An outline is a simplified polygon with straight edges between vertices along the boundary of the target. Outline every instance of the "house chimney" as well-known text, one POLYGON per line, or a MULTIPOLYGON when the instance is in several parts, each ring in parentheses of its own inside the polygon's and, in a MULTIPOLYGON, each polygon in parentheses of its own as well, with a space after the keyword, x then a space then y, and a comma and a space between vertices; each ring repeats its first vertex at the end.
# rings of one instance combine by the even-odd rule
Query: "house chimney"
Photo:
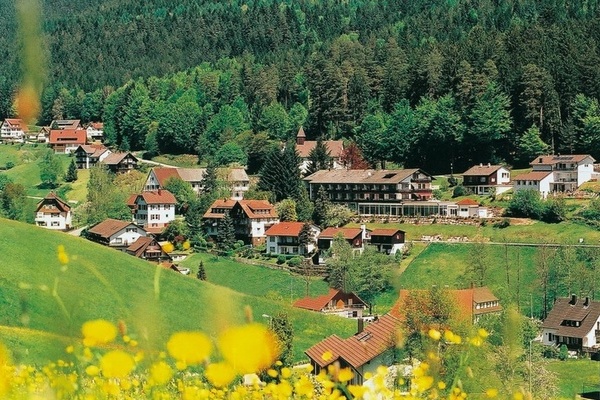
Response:
POLYGON ((357 320, 357 325, 358 323, 357 330, 357 334, 363 332, 364 328, 364 319, 361 317, 360 316, 357 320))
POLYGON ((577 296, 574 294, 571 295, 571 300, 569 302, 570 305, 575 305, 577 301, 577 296))
POLYGON ((481 164, 478 166, 483 167, 483 163, 479 163, 481 164))
POLYGON ((360 227, 362 233, 361 234, 361 238, 364 240, 368 239, 367 238, 367 233, 366 226, 365 224, 361 224, 360 227))
POLYGON ((157 192, 160 197, 161 194, 161 188, 159 187, 157 192))
POLYGON ((488 162, 487 165, 489 168, 491 165, 491 163, 488 162))
POLYGON ((583 306, 586 308, 589 306, 590 302, 589 297, 586 296, 583 306))

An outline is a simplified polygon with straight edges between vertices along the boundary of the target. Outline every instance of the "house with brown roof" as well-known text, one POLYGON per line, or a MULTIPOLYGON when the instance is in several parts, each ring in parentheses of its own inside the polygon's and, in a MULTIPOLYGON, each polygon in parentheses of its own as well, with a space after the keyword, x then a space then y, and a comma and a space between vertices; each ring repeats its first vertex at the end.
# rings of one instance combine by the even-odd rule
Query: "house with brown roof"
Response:
POLYGON ((487 195, 493 192, 496 194, 501 194, 512 189, 512 185, 510 183, 510 171, 507 167, 500 165, 492 165, 489 163, 486 165, 482 163, 472 167, 463 173, 463 186, 468 189, 473 193, 479 195, 487 195))
MULTIPOLYGON (((164 189, 167 181, 171 178, 179 178, 189 183, 194 191, 199 194, 203 187, 204 176, 206 172, 206 168, 182 168, 159 167, 151 169, 144 185, 144 190, 151 190, 164 189)), ((235 200, 243 199, 244 193, 250 188, 250 181, 248 176, 243 168, 217 168, 217 177, 228 184, 231 190, 231 198, 235 200)))
POLYGON ((69 154, 76 150, 78 147, 87 143, 87 135, 85 129, 59 129, 57 130, 51 130, 48 143, 55 153, 60 154, 69 154))
POLYGON ((327 294, 315 297, 307 297, 299 299, 294 302, 293 306, 299 308, 349 318, 361 318, 364 312, 368 307, 367 303, 365 302, 353 292, 347 293, 337 289, 330 288, 327 294))
POLYGON ((343 237, 351 246, 356 251, 362 253, 367 242, 370 238, 371 231, 367 229, 365 225, 361 225, 361 228, 347 228, 343 227, 339 228, 333 227, 328 227, 319 234, 317 242, 319 250, 327 250, 331 248, 334 239, 339 236, 343 237))
POLYGON ((55 230, 67 230, 71 228, 72 221, 71 208, 68 203, 57 196, 54 192, 50 192, 37 204, 35 214, 35 224, 38 226, 55 230))
POLYGON ((593 166, 595 161, 593 157, 587 154, 576 154, 572 155, 548 155, 536 157, 530 164, 532 168, 532 172, 523 175, 519 175, 514 183, 514 190, 520 190, 533 189, 539 191, 541 196, 545 198, 548 194, 564 192, 573 192, 584 183, 596 177, 593 166))
POLYGON ((403 250, 405 242, 405 232, 399 229, 393 228, 379 228, 371 231, 370 236, 370 244, 376 247, 378 252, 381 252, 389 255, 393 255, 403 250))
POLYGON ((217 238, 220 223, 228 212, 231 215, 237 240, 241 240, 245 243, 254 246, 259 246, 267 242, 265 232, 273 225, 279 222, 279 218, 273 205, 265 200, 242 200, 220 199, 215 201, 203 216, 205 223, 207 235, 213 240, 217 238))
POLYGON ((83 127, 80 120, 78 119, 68 120, 70 119, 56 119, 58 120, 53 120, 50 125, 51 130, 61 130, 65 129, 74 130, 82 129, 83 127))
POLYGON ((102 144, 93 144, 91 145, 81 145, 76 148, 73 153, 75 157, 76 163, 78 169, 88 169, 97 165, 100 161, 104 160, 107 156, 111 154, 111 151, 102 144))
POLYGON ((5 143, 23 143, 28 132, 28 128, 25 122, 21 119, 6 118, 0 127, 0 142, 5 143))
POLYGON ((147 231, 151 233, 161 233, 167 225, 175 219, 175 210, 176 200, 174 195, 167 190, 158 189, 157 191, 144 191, 138 194, 134 194, 128 199, 127 204, 133 212, 133 219, 136 224, 143 227, 147 231))
POLYGON ((123 173, 127 173, 132 171, 137 168, 138 163, 139 159, 129 152, 120 152, 118 153, 111 153, 100 162, 105 165, 106 165, 109 170, 110 171, 116 174, 123 173))
POLYGON ((267 245, 266 252, 269 254, 290 254, 305 255, 310 254, 315 250, 317 237, 321 231, 319 227, 311 224, 310 229, 311 242, 305 246, 301 245, 299 237, 304 225, 304 222, 280 222, 267 229, 265 233, 267 245))
POLYGON ((373 214, 372 208, 378 208, 378 206, 394 206, 412 200, 424 201, 432 198, 432 183, 433 176, 419 169, 387 170, 376 170, 372 169, 360 170, 343 170, 320 170, 304 178, 307 185, 311 200, 315 200, 319 189, 323 188, 328 195, 329 200, 334 203, 341 203, 356 211, 361 215, 373 214))
POLYGON ((171 259, 169 255, 165 252, 155 238, 151 236, 140 236, 137 240, 129 245, 125 250, 129 254, 146 260, 160 263, 162 261, 170 261, 171 259))
POLYGON ((558 346, 564 344, 571 350, 593 352, 597 352, 600 348, 600 301, 591 300, 587 297, 580 299, 573 295, 569 298, 557 298, 551 310, 542 325, 542 343, 546 345, 553 345, 558 346))
POLYGON ((343 339, 336 335, 330 336, 306 350, 305 354, 309 357, 312 368, 312 373, 316 375, 335 363, 339 363, 340 368, 350 368, 354 374, 353 379, 348 383, 358 385, 363 384, 367 373, 374 374, 379 366, 390 366, 397 362, 395 348, 396 350, 397 332, 400 327, 400 321, 391 314, 387 314, 367 323, 364 328, 360 325, 363 321, 359 318, 359 329, 355 335, 347 339, 343 339))
POLYGON ((86 238, 97 243, 124 251, 132 244, 136 242, 141 237, 147 237, 147 231, 141 227, 130 221, 123 221, 109 218, 89 228, 86 234, 86 238))
MULTIPOLYGON (((306 135, 302 127, 300 127, 296 137, 296 149, 300 158, 301 158, 300 170, 302 174, 306 173, 309 165, 309 158, 310 152, 317 146, 317 141, 310 141, 306 140, 306 135)), ((343 140, 324 140, 323 142, 328 151, 329 155, 332 159, 331 166, 332 169, 339 169, 343 168, 340 158, 344 149, 343 140)))

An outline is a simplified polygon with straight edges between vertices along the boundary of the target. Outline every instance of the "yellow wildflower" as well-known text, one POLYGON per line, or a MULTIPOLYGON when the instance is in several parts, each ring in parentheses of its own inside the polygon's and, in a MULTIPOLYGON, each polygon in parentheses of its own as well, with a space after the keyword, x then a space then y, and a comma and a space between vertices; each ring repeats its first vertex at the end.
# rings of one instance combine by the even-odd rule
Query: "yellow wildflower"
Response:
POLYGON ((275 378, 278 376, 278 372, 277 371, 273 369, 269 369, 267 372, 267 373, 270 377, 275 378))
POLYGON ((440 390, 444 390, 446 387, 446 386, 445 382, 441 381, 438 382, 438 387, 440 390))
POLYGON ((245 325, 228 329, 221 333, 218 339, 218 343, 219 349, 225 360, 234 367, 235 371, 242 374, 257 372, 263 370, 273 364, 278 356, 278 345, 274 334, 263 325, 255 323, 245 325))
POLYGON ((328 361, 332 359, 333 357, 333 355, 331 351, 326 351, 322 354, 321 358, 325 361, 328 361))
POLYGON ((71 345, 70 345, 66 347, 65 350, 66 352, 70 354, 73 353, 74 349, 75 348, 71 345))
POLYGON ((85 346, 93 346, 112 342, 116 337, 117 333, 117 329, 115 325, 108 321, 101 319, 95 320, 85 322, 82 327, 82 332, 84 339, 83 341, 85 346))
POLYGON ((292 370, 290 368, 286 367, 285 367, 281 369, 281 374, 283 379, 288 379, 290 378, 292 374, 292 370))
POLYGON ((167 344, 167 349, 170 355, 177 361, 186 363, 188 365, 195 365, 201 363, 209 357, 212 349, 212 345, 210 339, 204 333, 198 332, 184 332, 186 331, 173 334, 167 344))
POLYGON ((69 258, 65 251, 65 247, 63 245, 59 245, 58 248, 57 256, 60 263, 64 265, 68 263, 69 262, 69 258))
POLYGON ((153 364, 150 368, 150 375, 153 383, 160 385, 164 385, 171 379, 173 375, 173 371, 171 367, 167 363, 163 361, 158 362, 153 364))
POLYGON ((434 378, 432 376, 424 375, 423 376, 417 377, 412 380, 413 387, 415 387, 419 392, 423 392, 431 388, 434 382, 434 378))
POLYGON ((489 335, 489 334, 484 328, 480 328, 479 330, 478 328, 478 336, 479 336, 483 339, 487 338, 489 335))
POLYGON ((122 378, 128 375, 133 369, 135 365, 133 357, 129 354, 120 350, 114 350, 105 354, 100 361, 100 366, 103 376, 110 378, 122 378))
POLYGON ((479 336, 477 336, 470 339, 470 343, 474 346, 479 347, 483 344, 483 339, 479 336))
POLYGON ((95 365, 91 365, 87 367, 86 367, 85 371, 87 375, 92 376, 97 376, 99 373, 99 368, 95 365))
POLYGON ((430 329, 428 333, 429 337, 436 341, 440 340, 441 336, 441 332, 435 329, 430 329))
POLYGON ((232 367, 226 363, 221 362, 217 363, 209 364, 206 369, 205 372, 206 379, 214 386, 219 388, 227 386, 232 382, 235 377, 234 371, 232 367))
POLYGON ((351 380, 354 376, 354 375, 350 368, 342 368, 338 373, 337 377, 338 381, 342 382, 346 382, 351 380))
POLYGON ((363 398, 368 388, 366 386, 358 385, 350 385, 349 384, 348 389, 353 396, 357 399, 363 398))
POLYGON ((497 397, 498 393, 498 390, 494 388, 489 388, 485 391, 485 395, 489 398, 493 398, 497 397))

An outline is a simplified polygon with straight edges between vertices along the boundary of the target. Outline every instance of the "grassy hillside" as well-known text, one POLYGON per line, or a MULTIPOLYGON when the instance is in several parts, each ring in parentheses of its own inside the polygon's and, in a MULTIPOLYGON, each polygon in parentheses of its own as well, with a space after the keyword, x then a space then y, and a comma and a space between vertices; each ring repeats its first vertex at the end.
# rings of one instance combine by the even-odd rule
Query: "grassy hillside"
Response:
MULTIPOLYGON (((355 329, 354 322, 293 309, 260 296, 250 296, 168 270, 159 269, 144 261, 81 239, 7 220, 0 220, 0 250, 4 262, 0 264, 0 297, 4 301, 0 311, 0 322, 3 341, 7 342, 15 352, 15 358, 20 361, 40 362, 56 356, 70 340, 78 337, 81 324, 88 319, 103 318, 115 321, 123 319, 144 347, 161 348, 172 331, 200 329, 214 336, 224 326, 243 322, 247 316, 246 306, 250 307, 256 320, 268 322, 260 316, 266 314, 273 315, 281 310, 288 311, 295 331, 295 356, 302 359, 302 352, 313 343, 334 332, 344 336, 351 335, 355 329), (58 245, 64 245, 70 260, 66 266, 61 266, 57 257, 58 245), (14 327, 29 329, 22 332, 14 327)), ((238 279, 244 281, 241 273, 238 279)))

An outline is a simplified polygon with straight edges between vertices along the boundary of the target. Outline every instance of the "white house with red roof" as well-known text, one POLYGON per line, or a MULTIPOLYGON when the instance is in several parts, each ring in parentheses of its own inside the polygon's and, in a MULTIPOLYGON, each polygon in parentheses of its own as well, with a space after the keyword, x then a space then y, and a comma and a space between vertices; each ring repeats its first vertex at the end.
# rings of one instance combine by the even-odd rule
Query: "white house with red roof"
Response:
POLYGON ((86 130, 88 141, 92 143, 95 142, 99 142, 103 141, 103 123, 101 122, 92 122, 87 125, 86 130))
POLYGON ((206 230, 207 234, 211 239, 216 240, 218 233, 220 224, 226 213, 230 213, 235 230, 236 238, 254 246, 258 246, 266 243, 266 231, 273 225, 279 222, 279 218, 273 205, 265 200, 243 200, 219 199, 214 202, 204 215, 203 218, 207 226, 206 230))
POLYGON ((485 195, 489 194, 493 191, 496 194, 501 194, 511 189, 512 189, 510 172, 508 168, 502 165, 481 164, 472 167, 463 173, 463 186, 478 195, 485 195))
POLYGON ((467 198, 457 201, 456 203, 457 207, 457 216, 464 218, 488 218, 488 211, 487 207, 482 206, 475 200, 467 198))
POLYGON ((332 315, 336 315, 347 318, 361 318, 364 312, 368 307, 366 302, 353 292, 347 293, 337 289, 330 288, 327 294, 315 297, 307 297, 299 299, 293 303, 294 307, 332 315))
POLYGON ((50 192, 37 204, 35 218, 35 224, 38 226, 55 230, 67 230, 71 228, 72 221, 71 208, 69 204, 57 196, 54 192, 50 192))
POLYGON ((138 194, 132 195, 128 200, 127 204, 133 212, 133 219, 136 224, 143 227, 147 231, 151 233, 160 233, 169 223, 175 219, 175 210, 176 200, 174 195, 167 190, 160 189, 156 191, 144 191, 138 194))
POLYGON ((267 244, 266 252, 269 254, 295 254, 304 255, 312 253, 316 247, 316 239, 322 230, 318 227, 309 223, 311 242, 305 246, 300 245, 300 233, 306 223, 300 222, 280 222, 267 229, 265 233, 267 244))
POLYGON ((25 139, 28 130, 27 126, 22 119, 5 119, 0 127, 0 142, 5 143, 23 143, 25 139))
POLYGON ((60 154, 69 154, 75 151, 78 147, 87 144, 87 134, 85 129, 54 129, 50 131, 49 141, 48 143, 55 153, 60 154))
MULTIPOLYGON (((308 158, 311 151, 317 146, 317 141, 310 141, 306 140, 306 135, 302 127, 300 127, 296 137, 296 149, 302 161, 300 165, 300 169, 303 174, 307 171, 309 164, 308 158)), ((328 150, 329 154, 332 159, 331 169, 341 169, 344 167, 341 163, 340 158, 344 149, 343 140, 325 140, 323 142, 328 150)))
POLYGON ((550 187, 553 180, 553 175, 552 171, 533 171, 531 172, 519 175, 513 180, 513 186, 515 191, 524 190, 534 190, 540 193, 544 199, 551 191, 550 187))

